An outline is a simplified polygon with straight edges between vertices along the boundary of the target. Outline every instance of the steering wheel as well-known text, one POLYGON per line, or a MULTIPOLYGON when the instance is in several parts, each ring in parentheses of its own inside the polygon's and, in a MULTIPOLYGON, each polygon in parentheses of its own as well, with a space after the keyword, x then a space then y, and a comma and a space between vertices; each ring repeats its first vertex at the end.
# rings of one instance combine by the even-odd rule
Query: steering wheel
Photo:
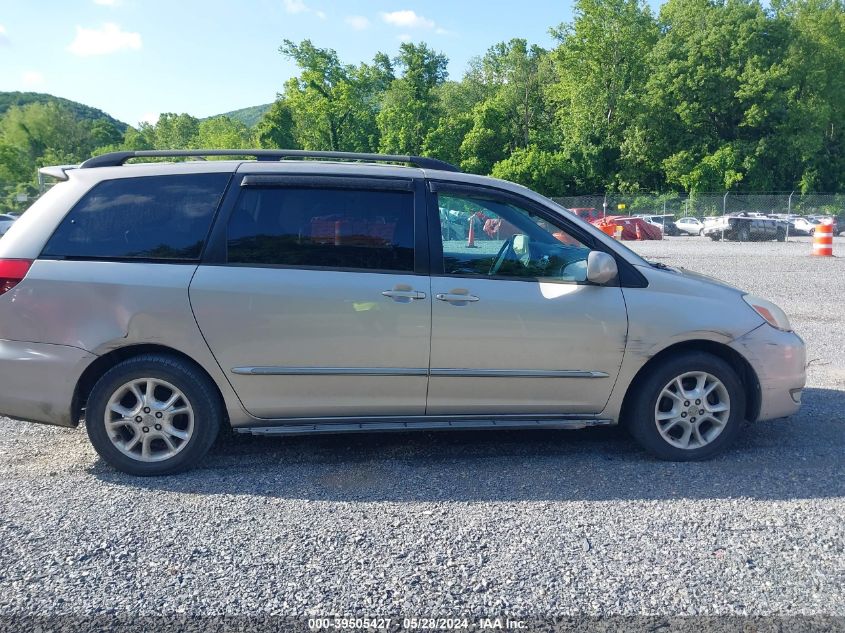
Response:
POLYGON ((492 276, 497 274, 506 260, 508 251, 513 252, 513 247, 515 235, 513 235, 505 241, 493 261, 489 270, 488 275, 492 276))

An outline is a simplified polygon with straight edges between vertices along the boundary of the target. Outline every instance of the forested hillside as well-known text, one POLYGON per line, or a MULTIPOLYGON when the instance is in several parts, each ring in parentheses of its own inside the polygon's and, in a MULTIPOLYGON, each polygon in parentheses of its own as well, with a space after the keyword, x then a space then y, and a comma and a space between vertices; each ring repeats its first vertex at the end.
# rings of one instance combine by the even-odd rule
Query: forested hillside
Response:
POLYGON ((379 53, 370 61, 351 65, 333 51, 310 41, 282 41, 279 52, 296 63, 300 73, 277 87, 279 97, 253 127, 243 110, 202 121, 188 114, 163 113, 157 124, 123 129, 113 121, 87 116, 57 100, 8 107, 0 122, 0 205, 10 206, 15 191, 33 190, 37 165, 74 162, 110 149, 279 147, 430 155, 458 164, 463 170, 515 180, 552 196, 611 191, 641 192, 762 191, 845 191, 845 0, 772 0, 764 5, 756 0, 667 0, 656 17, 641 0, 576 0, 573 22, 550 26, 556 45, 548 50, 517 38, 494 45, 474 59, 463 78, 448 77, 446 56, 423 43, 403 43, 394 54, 379 53))
POLYGON ((80 103, 45 93, 27 92, 0 92, 0 116, 4 115, 12 106, 23 106, 33 103, 55 103, 71 113, 78 119, 92 121, 105 120, 123 133, 129 125, 112 117, 106 113, 96 108, 80 103))
POLYGON ((239 122, 243 123, 248 127, 253 127, 258 124, 270 108, 272 104, 263 104, 244 108, 228 112, 208 118, 215 118, 218 116, 226 117, 239 122))

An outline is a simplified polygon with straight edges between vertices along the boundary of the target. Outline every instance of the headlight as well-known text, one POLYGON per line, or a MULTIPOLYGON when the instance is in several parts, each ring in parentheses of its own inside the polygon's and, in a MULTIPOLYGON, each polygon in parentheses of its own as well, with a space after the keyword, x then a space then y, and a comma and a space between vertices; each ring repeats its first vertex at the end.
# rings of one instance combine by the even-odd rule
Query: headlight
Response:
POLYGON ((791 325, 787 316, 783 310, 773 303, 760 297, 749 294, 743 295, 743 300, 773 327, 783 331, 792 331, 791 325))

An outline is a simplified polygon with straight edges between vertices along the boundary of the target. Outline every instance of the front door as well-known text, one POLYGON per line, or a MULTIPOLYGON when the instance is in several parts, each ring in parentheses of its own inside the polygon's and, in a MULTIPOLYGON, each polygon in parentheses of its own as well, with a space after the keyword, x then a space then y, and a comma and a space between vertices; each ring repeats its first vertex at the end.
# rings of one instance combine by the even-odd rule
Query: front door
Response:
POLYGON ((189 292, 198 323, 211 349, 246 408, 254 417, 271 418, 423 415, 428 374, 431 303, 428 274, 416 274, 415 258, 418 252, 414 185, 412 181, 311 178, 306 182, 264 176, 244 177, 236 202, 223 210, 225 254, 218 260, 200 265, 189 292))
POLYGON ((437 192, 430 195, 430 215, 439 216, 439 227, 430 230, 442 238, 432 249, 432 338, 427 413, 431 415, 482 414, 486 415, 598 413, 605 407, 618 373, 626 343, 627 314, 620 286, 596 286, 586 281, 587 246, 576 237, 579 231, 552 211, 539 209, 535 203, 491 190, 462 188, 436 183, 437 192))

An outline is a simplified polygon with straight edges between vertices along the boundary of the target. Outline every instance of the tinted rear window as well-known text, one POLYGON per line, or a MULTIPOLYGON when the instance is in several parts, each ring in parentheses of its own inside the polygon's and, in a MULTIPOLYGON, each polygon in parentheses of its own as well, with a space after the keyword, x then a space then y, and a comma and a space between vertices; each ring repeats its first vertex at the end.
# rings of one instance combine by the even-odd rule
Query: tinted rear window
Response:
POLYGON ((391 271, 412 271, 414 267, 414 220, 413 197, 411 192, 284 188, 244 188, 228 225, 228 262, 236 264, 278 265, 300 267, 326 267, 336 269, 365 269, 391 271))
POLYGON ((73 258, 195 260, 199 258, 215 212, 230 176, 226 173, 215 173, 131 178, 103 181, 86 194, 64 219, 45 247, 42 256, 73 258))

